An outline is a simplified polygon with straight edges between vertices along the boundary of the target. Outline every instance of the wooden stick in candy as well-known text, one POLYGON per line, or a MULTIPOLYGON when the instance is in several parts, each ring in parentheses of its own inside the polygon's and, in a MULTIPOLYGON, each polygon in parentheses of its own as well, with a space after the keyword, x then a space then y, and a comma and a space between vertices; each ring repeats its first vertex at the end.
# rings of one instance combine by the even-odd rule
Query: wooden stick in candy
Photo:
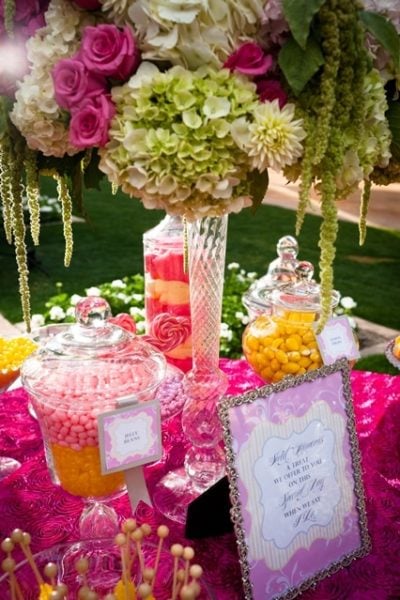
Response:
POLYGON ((144 600, 155 600, 154 595, 153 597, 151 586, 147 583, 142 583, 138 588, 139 599, 140 598, 144 600))
POLYGON ((57 566, 55 563, 50 562, 45 565, 44 570, 44 575, 49 579, 52 586, 54 589, 56 586, 57 566))
POLYGON ((128 570, 130 571, 135 558, 136 554, 135 552, 131 552, 132 547, 130 542, 131 542, 130 534, 137 528, 137 524, 136 520, 132 518, 128 518, 127 520, 123 522, 122 526, 122 530, 126 535, 126 562, 128 570))
POLYGON ((192 547, 188 546, 184 548, 183 553, 183 558, 185 561, 185 574, 184 585, 188 585, 189 574, 190 562, 194 557, 195 553, 192 547))
POLYGON ((154 587, 154 585, 160 560, 162 548, 164 540, 168 537, 169 533, 169 528, 164 525, 160 525, 157 530, 157 534, 159 538, 157 549, 156 557, 154 565, 154 574, 153 581, 151 582, 152 590, 154 587))
POLYGON ((142 579, 145 566, 143 553, 141 545, 141 542, 144 536, 141 528, 134 530, 131 535, 131 539, 135 542, 137 555, 138 557, 141 574, 140 576, 140 580, 142 579))
POLYGON ((177 576, 179 560, 182 557, 184 549, 181 544, 173 544, 170 550, 172 555, 174 559, 173 576, 172 599, 173 600, 177 600, 177 576))
POLYGON ((115 538, 115 543, 120 549, 122 568, 122 579, 117 584, 114 591, 118 598, 125 598, 125 600, 129 600, 132 598, 136 598, 136 589, 134 584, 131 579, 130 570, 130 565, 128 565, 128 559, 126 551, 127 547, 127 538, 128 536, 123 533, 118 533, 115 538))
POLYGON ((11 538, 13 542, 19 544, 34 574, 36 580, 41 591, 44 585, 44 581, 35 562, 34 558, 30 549, 31 538, 30 533, 24 532, 20 529, 14 529, 11 534, 11 538))
POLYGON ((15 585, 16 581, 14 572, 16 564, 15 560, 10 556, 9 556, 2 561, 2 569, 6 574, 8 572, 11 597, 12 600, 17 600, 16 589, 15 585))

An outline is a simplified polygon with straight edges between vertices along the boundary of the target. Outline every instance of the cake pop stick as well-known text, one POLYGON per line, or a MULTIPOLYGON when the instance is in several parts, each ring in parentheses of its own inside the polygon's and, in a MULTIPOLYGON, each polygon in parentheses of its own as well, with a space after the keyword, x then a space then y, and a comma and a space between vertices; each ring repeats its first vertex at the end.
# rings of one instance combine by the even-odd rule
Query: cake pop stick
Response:
POLYGON ((190 561, 194 558, 195 553, 192 547, 188 546, 184 548, 183 553, 183 558, 185 561, 185 576, 184 583, 185 587, 188 584, 189 574, 190 561))
POLYGON ((153 597, 151 586, 147 583, 143 583, 139 586, 138 591, 139 597, 144 600, 155 600, 154 595, 153 597))
POLYGON ((4 572, 8 574, 9 578, 9 582, 11 597, 12 600, 17 600, 16 590, 15 585, 15 577, 14 572, 16 564, 14 559, 10 556, 9 556, 3 560, 1 565, 4 572))
MULTIPOLYGON (((121 559, 122 565, 122 580, 124 591, 125 599, 128 600, 130 596, 129 591, 130 584, 132 584, 130 575, 130 571, 128 570, 127 561, 126 551, 127 537, 124 533, 119 533, 115 538, 116 545, 120 548, 121 559)), ((120 585, 118 589, 120 589, 120 585)))
POLYGON ((54 589, 56 586, 57 566, 55 563, 50 562, 45 565, 44 570, 44 575, 49 579, 52 586, 54 589))
POLYGON ((157 530, 157 534, 159 538, 154 566, 154 577, 151 583, 152 589, 154 588, 154 584, 156 579, 158 567, 159 565, 161 554, 163 543, 166 538, 169 534, 169 528, 164 525, 160 525, 157 530))
POLYGON ((138 559, 141 573, 140 574, 140 581, 143 577, 143 573, 145 566, 143 553, 141 545, 141 542, 144 536, 143 535, 143 531, 139 528, 134 531, 131 535, 131 539, 135 542, 138 559))
POLYGON ((177 600, 177 578, 178 566, 180 557, 182 557, 184 549, 181 544, 173 544, 170 549, 171 553, 174 558, 173 577, 172 600, 177 600))
POLYGON ((126 561, 127 569, 131 572, 132 565, 134 561, 136 554, 132 551, 130 535, 137 527, 137 523, 134 518, 130 518, 123 522, 122 526, 122 530, 126 535, 126 561))
POLYGON ((191 585, 184 585, 182 588, 179 596, 180 600, 195 600, 197 596, 196 590, 191 587, 191 585))
POLYGON ((14 529, 11 535, 11 540, 15 543, 19 544, 33 572, 38 585, 41 590, 44 585, 44 581, 36 564, 30 548, 31 538, 30 534, 19 529, 14 529))

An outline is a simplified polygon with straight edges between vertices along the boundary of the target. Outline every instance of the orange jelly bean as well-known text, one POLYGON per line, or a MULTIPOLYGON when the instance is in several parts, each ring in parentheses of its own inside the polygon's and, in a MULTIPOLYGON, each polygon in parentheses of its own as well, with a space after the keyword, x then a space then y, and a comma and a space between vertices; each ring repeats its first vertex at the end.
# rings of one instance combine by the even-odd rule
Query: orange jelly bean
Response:
POLYGON ((66 491, 73 495, 85 497, 96 497, 107 496, 121 489, 124 485, 124 478, 123 473, 114 473, 106 475, 101 474, 99 447, 89 446, 84 447, 80 450, 75 450, 69 447, 63 446, 56 444, 51 444, 50 447, 54 463, 55 470, 61 486, 66 491))

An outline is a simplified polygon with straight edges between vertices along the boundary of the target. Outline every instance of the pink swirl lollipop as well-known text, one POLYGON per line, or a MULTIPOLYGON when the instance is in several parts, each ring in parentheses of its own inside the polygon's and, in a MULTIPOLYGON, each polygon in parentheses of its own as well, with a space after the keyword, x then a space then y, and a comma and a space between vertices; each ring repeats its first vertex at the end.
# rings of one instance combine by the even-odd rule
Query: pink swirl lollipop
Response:
POLYGON ((167 313, 161 313, 154 318, 151 323, 149 335, 143 337, 144 339, 163 352, 167 352, 181 345, 191 334, 191 326, 189 318, 181 316, 174 316, 167 313))
POLYGON ((109 317, 108 322, 118 326, 122 328, 131 333, 136 333, 136 323, 132 316, 127 313, 120 313, 114 317, 109 317))

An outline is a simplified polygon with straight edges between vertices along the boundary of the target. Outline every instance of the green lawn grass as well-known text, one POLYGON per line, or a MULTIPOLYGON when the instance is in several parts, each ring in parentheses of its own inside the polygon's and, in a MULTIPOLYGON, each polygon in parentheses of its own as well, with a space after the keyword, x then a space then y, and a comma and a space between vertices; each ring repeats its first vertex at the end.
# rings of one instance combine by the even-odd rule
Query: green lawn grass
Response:
MULTIPOLYGON (((30 279, 32 298, 32 312, 42 312, 45 301, 55 293, 55 283, 61 281, 66 292, 82 292, 84 288, 143 270, 142 233, 160 221, 163 212, 145 210, 140 203, 120 193, 113 197, 106 183, 100 191, 89 191, 85 193, 86 222, 74 224, 74 253, 71 266, 67 269, 63 266, 62 224, 47 224, 42 227, 40 245, 35 251, 36 264, 32 265, 30 279)), ((365 246, 359 247, 357 225, 341 221, 335 263, 335 287, 344 295, 352 296, 357 303, 356 314, 365 319, 400 330, 399 302, 400 290, 400 231, 369 228, 365 246)), ((247 270, 263 274, 276 254, 276 244, 281 235, 294 234, 295 212, 272 206, 261 206, 255 214, 248 209, 229 217, 227 262, 238 262, 247 270)), ((20 322, 21 316, 15 260, 13 248, 7 245, 3 231, 0 235, 0 312, 12 322, 20 322)), ((319 253, 318 245, 319 217, 307 215, 299 240, 300 250, 299 258, 312 261, 317 266, 319 253)), ((45 189, 45 193, 51 193, 51 189, 45 189)))

